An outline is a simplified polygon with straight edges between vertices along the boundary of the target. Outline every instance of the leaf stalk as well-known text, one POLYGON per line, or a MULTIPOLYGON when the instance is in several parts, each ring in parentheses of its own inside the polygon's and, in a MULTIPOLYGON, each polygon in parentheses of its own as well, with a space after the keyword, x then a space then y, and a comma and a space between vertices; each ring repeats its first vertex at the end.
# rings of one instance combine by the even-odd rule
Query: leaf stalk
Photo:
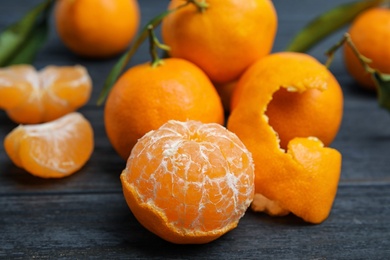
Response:
POLYGON ((158 39, 155 34, 153 25, 149 25, 148 27, 149 39, 149 49, 152 60, 151 65, 154 68, 159 66, 163 64, 163 59, 160 58, 158 54, 158 49, 163 49, 161 50, 169 51, 170 49, 170 47, 166 45, 161 43, 158 39))

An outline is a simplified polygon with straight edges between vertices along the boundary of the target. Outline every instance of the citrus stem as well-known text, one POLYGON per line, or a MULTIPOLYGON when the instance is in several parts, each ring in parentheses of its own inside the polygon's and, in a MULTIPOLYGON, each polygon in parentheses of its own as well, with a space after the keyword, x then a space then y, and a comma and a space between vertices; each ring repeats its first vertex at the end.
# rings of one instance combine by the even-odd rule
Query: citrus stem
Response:
POLYGON ((191 3, 195 5, 198 9, 200 12, 204 12, 209 6, 209 4, 205 1, 207 0, 187 0, 187 3, 191 3))
POLYGON ((148 27, 149 39, 149 49, 152 60, 151 65, 152 67, 156 67, 163 64, 163 59, 160 58, 158 54, 158 49, 163 49, 161 50, 169 51, 170 49, 170 47, 161 43, 160 42, 156 36, 155 34, 153 25, 149 25, 148 27))
POLYGON ((326 52, 326 54, 329 58, 326 64, 328 68, 333 58, 334 54, 339 48, 345 44, 348 44, 352 51, 364 68, 366 72, 370 74, 374 82, 377 87, 378 93, 378 102, 381 107, 389 111, 390 111, 390 74, 384 74, 369 66, 369 64, 371 61, 370 59, 362 55, 354 44, 349 34, 345 33, 341 41, 337 43, 326 52))
POLYGON ((329 57, 326 63, 326 67, 329 68, 330 65, 333 60, 335 52, 342 46, 345 44, 348 44, 366 71, 371 74, 375 73, 375 70, 368 65, 371 61, 370 59, 362 55, 354 44, 349 34, 345 33, 342 39, 328 50, 325 54, 329 57))

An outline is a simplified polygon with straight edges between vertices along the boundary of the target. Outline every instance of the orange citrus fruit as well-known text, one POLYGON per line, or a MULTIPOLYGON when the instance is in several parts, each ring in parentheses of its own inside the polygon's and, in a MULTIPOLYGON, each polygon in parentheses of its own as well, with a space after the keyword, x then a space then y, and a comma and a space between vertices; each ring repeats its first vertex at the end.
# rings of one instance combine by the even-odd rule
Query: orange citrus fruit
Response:
POLYGON ((237 84, 237 81, 234 81, 223 84, 214 84, 217 91, 221 99, 221 101, 223 105, 225 113, 227 114, 230 112, 231 102, 232 96, 235 88, 237 84))
MULTIPOLYGON (((378 7, 369 9, 356 17, 349 29, 349 33, 352 41, 360 53, 372 61, 368 65, 382 73, 390 74, 390 50, 388 43, 390 40, 390 10, 387 8, 382 8, 378 7)), ((355 80, 363 87, 367 89, 376 90, 375 83, 371 77, 370 73, 366 72, 362 65, 349 45, 346 44, 344 48, 344 58, 346 67, 355 80)))
MULTIPOLYGON (((341 124, 343 113, 343 95, 341 87, 333 75, 326 68, 313 58, 307 55, 296 54, 292 53, 277 53, 266 57, 264 61, 260 61, 250 69, 237 85, 232 95, 231 106, 232 111, 237 106, 243 90, 248 84, 249 81, 254 82, 253 77, 255 76, 267 78, 277 78, 278 74, 267 71, 270 74, 259 75, 257 67, 263 64, 268 64, 272 67, 285 62, 292 65, 300 61, 303 67, 311 66, 315 64, 315 72, 323 74, 327 77, 320 88, 314 88, 301 92, 293 86, 285 86, 274 93, 265 113, 269 119, 269 123, 279 135, 281 148, 286 148, 289 141, 295 137, 305 137, 314 136, 318 138, 323 142, 325 146, 329 146, 337 135, 341 124)), ((297 69, 291 67, 283 73, 295 74, 297 69)), ((254 87, 263 88, 267 82, 259 81, 254 87)), ((316 74, 313 74, 313 83, 316 78, 316 74)))
POLYGON ((92 87, 91 79, 86 69, 81 66, 64 66, 60 67, 54 66, 47 66, 38 72, 32 65, 14 65, 0 69, 0 108, 4 109, 13 121, 19 123, 31 123, 33 124, 50 121, 58 118, 83 106, 90 98, 92 87))
POLYGON ((73 174, 86 164, 92 154, 94 145, 93 134, 93 130, 89 122, 79 112, 73 112, 51 122, 33 125, 20 125, 10 132, 4 140, 4 147, 6 152, 15 165, 26 170, 33 175, 44 178, 61 178, 73 174))
MULTIPOLYGON (((224 1, 216 0, 206 0, 208 7, 202 11, 193 3, 186 6, 170 14, 162 22, 162 34, 164 42, 171 47, 170 53, 172 57, 184 58, 194 63, 204 70, 213 82, 220 83, 226 83, 237 79, 244 71, 250 65, 258 59, 268 54, 271 50, 273 45, 277 27, 277 15, 271 0, 254 0, 238 1, 228 0, 224 1)), ((173 9, 184 3, 180 0, 171 0, 168 9, 173 9)))
POLYGON ((139 27, 140 19, 139 7, 136 0, 74 0, 57 0, 55 11, 55 22, 57 31, 59 36, 65 45, 76 54, 83 56, 95 58, 106 58, 120 53, 125 50, 133 39, 139 27))
POLYGON ((104 117, 107 136, 114 148, 122 158, 127 159, 132 148, 139 138, 151 130, 155 130, 169 120, 173 119, 184 121, 189 119, 201 121, 205 123, 214 122, 224 124, 223 108, 219 97, 214 87, 203 71, 193 64, 183 59, 170 58, 164 60, 162 65, 154 67, 147 63, 132 67, 120 77, 110 92, 105 105, 104 117))
POLYGON ((193 244, 206 243, 216 239, 237 226, 240 219, 245 213, 253 198, 254 192, 254 169, 251 155, 236 135, 232 133, 222 126, 214 123, 205 124, 198 121, 189 121, 183 122, 171 120, 158 129, 148 133, 139 140, 132 151, 126 166, 121 175, 124 195, 128 205, 139 222, 149 230, 167 241, 180 244, 193 244))
MULTIPOLYGON (((264 196, 267 200, 256 198, 251 208, 273 213, 273 209, 265 210, 267 206, 279 208, 277 213, 283 215, 287 212, 291 212, 308 222, 319 223, 325 220, 329 215, 337 190, 341 167, 341 154, 335 149, 324 147, 323 143, 315 136, 307 137, 296 137, 288 143, 286 150, 280 147, 278 134, 269 123, 266 113, 268 105, 277 91, 282 88, 299 93, 312 90, 325 91, 332 77, 327 69, 313 58, 305 54, 291 53, 275 53, 259 61, 249 68, 240 80, 241 95, 228 120, 228 129, 237 134, 252 154, 255 165, 255 185, 256 193, 264 196), (270 204, 268 200, 275 202, 270 204)), ((289 126, 288 120, 285 127, 289 126)))

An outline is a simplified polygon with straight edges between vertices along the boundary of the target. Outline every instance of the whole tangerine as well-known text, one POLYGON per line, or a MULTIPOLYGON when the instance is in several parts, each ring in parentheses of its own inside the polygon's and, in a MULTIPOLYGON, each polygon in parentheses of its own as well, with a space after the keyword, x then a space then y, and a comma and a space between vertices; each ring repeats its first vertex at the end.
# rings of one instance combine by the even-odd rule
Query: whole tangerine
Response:
POLYGON ((107 136, 114 148, 123 159, 127 159, 131 150, 139 138, 148 132, 157 129, 169 120, 197 120, 206 123, 224 123, 224 115, 222 103, 212 83, 202 70, 190 62, 182 59, 170 58, 162 60, 164 64, 154 67, 147 63, 135 66, 126 71, 115 84, 109 94, 104 108, 104 119, 107 136))
POLYGON ((55 8, 55 22, 57 31, 60 38, 63 42, 70 50, 79 55, 92 58, 107 58, 118 54, 125 50, 133 39, 138 29, 140 21, 140 14, 138 4, 136 0, 113 0, 109 1, 103 0, 57 0, 55 8))
MULTIPOLYGON (((382 73, 390 73, 390 50, 388 43, 390 40, 390 10, 386 8, 376 7, 365 11, 356 17, 348 31, 352 41, 360 53, 372 61, 368 65, 382 73)), ((371 77, 370 73, 366 72, 363 66, 349 45, 345 44, 344 47, 344 60, 347 69, 354 79, 363 87, 370 90, 376 90, 376 85, 371 77)))
MULTIPOLYGON (((205 7, 201 8, 193 3, 185 6, 170 14, 162 22, 162 36, 164 41, 171 49, 169 53, 172 57, 176 57, 186 59, 194 63, 204 70, 213 82, 220 83, 226 83, 235 80, 244 72, 246 68, 258 59, 268 54, 272 50, 277 27, 277 15, 271 0, 248 0, 244 1, 230 0, 208 0, 202 2, 205 7)), ((171 0, 168 9, 173 9, 183 4, 182 0, 171 0)))

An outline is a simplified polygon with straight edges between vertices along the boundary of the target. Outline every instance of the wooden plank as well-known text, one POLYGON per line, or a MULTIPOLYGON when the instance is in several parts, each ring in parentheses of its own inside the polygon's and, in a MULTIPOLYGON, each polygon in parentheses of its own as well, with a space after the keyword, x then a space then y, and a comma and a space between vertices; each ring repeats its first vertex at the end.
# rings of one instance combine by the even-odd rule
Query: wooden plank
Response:
POLYGON ((142 227, 135 219, 128 208, 121 193, 112 193, 102 194, 86 193, 63 195, 56 194, 44 195, 0 196, 0 224, 1 228, 0 245, 0 257, 43 258, 77 257, 112 258, 197 258, 224 259, 228 258, 251 259, 275 258, 280 259, 361 259, 381 259, 390 255, 390 206, 389 202, 390 192, 390 185, 343 185, 340 189, 330 217, 320 225, 309 225, 292 216, 275 218, 249 211, 241 220, 237 228, 214 242, 205 245, 179 246, 168 243, 157 237, 142 227))

